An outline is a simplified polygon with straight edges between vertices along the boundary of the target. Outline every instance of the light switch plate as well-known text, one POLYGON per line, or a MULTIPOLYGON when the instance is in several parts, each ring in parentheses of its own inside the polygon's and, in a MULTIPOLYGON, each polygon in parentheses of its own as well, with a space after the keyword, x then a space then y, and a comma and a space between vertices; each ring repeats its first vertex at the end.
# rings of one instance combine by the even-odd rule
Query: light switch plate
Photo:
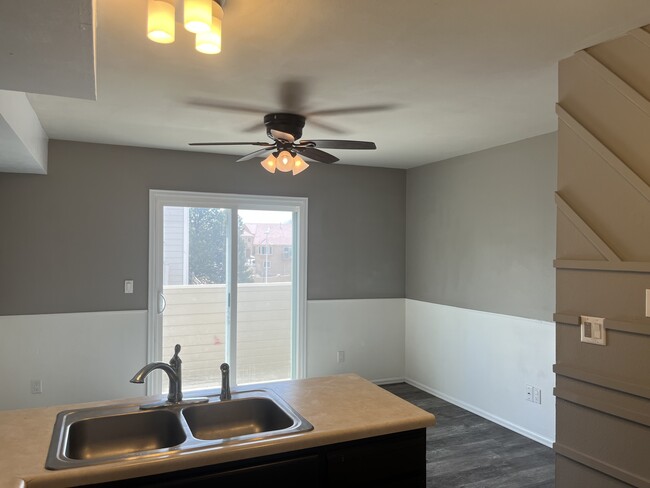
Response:
POLYGON ((646 317, 650 317, 650 289, 646 289, 645 294, 645 313, 646 317))
POLYGON ((581 342, 589 343, 599 345, 606 345, 606 331, 604 325, 604 318, 587 316, 580 316, 581 338, 581 342))

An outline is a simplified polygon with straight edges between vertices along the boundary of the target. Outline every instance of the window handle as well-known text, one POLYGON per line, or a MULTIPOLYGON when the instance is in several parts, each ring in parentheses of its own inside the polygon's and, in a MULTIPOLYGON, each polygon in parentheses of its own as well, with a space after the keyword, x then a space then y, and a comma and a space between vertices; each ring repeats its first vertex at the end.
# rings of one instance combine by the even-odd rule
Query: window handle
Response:
POLYGON ((167 305, 166 299, 163 293, 159 293, 158 309, 158 313, 161 314, 163 313, 166 308, 166 303, 167 305))

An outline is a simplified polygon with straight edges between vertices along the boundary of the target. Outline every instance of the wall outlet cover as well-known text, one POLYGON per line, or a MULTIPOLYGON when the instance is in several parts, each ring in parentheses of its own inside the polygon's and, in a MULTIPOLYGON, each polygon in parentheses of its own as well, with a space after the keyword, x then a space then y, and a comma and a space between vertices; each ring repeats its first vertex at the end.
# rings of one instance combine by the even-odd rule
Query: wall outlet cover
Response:
POLYGON ((606 330, 604 326, 604 318, 587 316, 580 316, 581 338, 581 342, 599 345, 606 345, 606 330))
POLYGON ((41 394, 42 392, 42 381, 40 380, 31 380, 30 387, 31 393, 34 394, 41 394))

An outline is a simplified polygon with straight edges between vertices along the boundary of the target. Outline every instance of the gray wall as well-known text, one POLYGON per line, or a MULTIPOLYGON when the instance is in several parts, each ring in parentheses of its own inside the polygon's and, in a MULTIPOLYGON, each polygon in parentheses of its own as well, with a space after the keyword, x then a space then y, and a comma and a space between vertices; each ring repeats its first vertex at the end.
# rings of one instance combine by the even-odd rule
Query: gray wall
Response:
POLYGON ((405 170, 314 164, 300 176, 267 173, 254 161, 234 163, 236 158, 209 154, 59 141, 50 141, 48 175, 0 174, 0 315, 147 309, 149 189, 309 197, 308 236, 308 299, 378 298, 404 297, 405 235, 405 170), (123 295, 123 279, 135 279, 135 294, 123 295))
POLYGON ((555 302, 554 291, 555 209, 553 194, 556 186, 557 134, 552 133, 408 170, 407 175, 407 239, 406 298, 478 310, 551 321, 555 302))

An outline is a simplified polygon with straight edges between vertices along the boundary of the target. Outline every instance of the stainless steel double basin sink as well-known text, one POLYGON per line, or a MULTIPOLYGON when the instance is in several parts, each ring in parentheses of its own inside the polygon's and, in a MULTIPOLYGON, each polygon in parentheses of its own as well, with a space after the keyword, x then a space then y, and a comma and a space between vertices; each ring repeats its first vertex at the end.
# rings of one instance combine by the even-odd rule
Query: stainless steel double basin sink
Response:
POLYGON ((141 410, 138 404, 119 405, 66 411, 58 413, 46 462, 47 469, 60 469, 136 459, 160 457, 229 445, 241 444, 272 437, 284 436, 311 430, 313 426, 271 390, 251 390, 232 393, 232 400, 220 401, 218 395, 208 396, 209 403, 172 406, 155 410, 141 410))

